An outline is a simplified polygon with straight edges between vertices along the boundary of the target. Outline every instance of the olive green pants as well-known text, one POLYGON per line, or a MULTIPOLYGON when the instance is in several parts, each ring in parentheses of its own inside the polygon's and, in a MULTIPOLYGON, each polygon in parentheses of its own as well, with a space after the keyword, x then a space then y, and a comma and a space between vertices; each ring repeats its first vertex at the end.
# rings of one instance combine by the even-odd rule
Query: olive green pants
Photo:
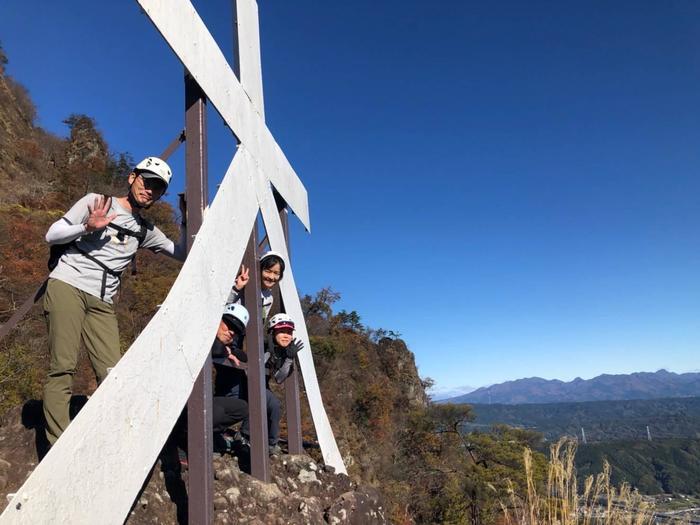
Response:
POLYGON ((67 427, 70 421, 69 414, 69 405, 72 394, 72 384, 77 365, 81 338, 84 342, 99 385, 106 376, 109 368, 114 367, 121 357, 117 319, 112 305, 57 279, 49 279, 44 298, 44 312, 48 327, 50 354, 50 367, 47 381, 44 387, 43 404, 47 427, 46 432, 49 441, 52 445, 67 427))

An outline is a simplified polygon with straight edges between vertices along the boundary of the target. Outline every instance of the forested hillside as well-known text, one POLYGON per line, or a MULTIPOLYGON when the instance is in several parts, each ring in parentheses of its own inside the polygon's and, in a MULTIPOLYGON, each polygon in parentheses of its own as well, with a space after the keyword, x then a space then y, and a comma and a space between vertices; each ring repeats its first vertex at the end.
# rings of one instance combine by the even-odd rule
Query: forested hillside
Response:
POLYGON ((666 492, 697 494, 700 488, 700 397, 668 399, 511 405, 472 405, 477 419, 464 425, 464 431, 484 430, 493 425, 504 424, 542 433, 550 444, 565 436, 573 436, 580 442, 575 462, 581 478, 602 471, 604 459, 612 466, 611 480, 617 485, 625 481, 645 494, 658 494, 666 492), (583 432, 588 442, 583 443, 583 432))
POLYGON ((666 439, 655 441, 621 441, 609 443, 599 443, 579 446, 576 462, 579 473, 586 476, 601 471, 605 459, 612 465, 612 483, 619 484, 624 481, 646 494, 700 494, 700 440, 684 439, 666 439))

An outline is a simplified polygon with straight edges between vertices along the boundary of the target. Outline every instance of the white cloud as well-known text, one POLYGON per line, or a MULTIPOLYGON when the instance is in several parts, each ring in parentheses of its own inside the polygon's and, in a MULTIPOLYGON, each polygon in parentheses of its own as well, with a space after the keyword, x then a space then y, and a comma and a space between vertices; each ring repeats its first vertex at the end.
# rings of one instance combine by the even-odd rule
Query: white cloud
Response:
POLYGON ((437 401, 451 398, 466 394, 476 390, 476 388, 468 385, 453 387, 442 387, 436 386, 432 388, 428 391, 428 394, 432 400, 437 401))

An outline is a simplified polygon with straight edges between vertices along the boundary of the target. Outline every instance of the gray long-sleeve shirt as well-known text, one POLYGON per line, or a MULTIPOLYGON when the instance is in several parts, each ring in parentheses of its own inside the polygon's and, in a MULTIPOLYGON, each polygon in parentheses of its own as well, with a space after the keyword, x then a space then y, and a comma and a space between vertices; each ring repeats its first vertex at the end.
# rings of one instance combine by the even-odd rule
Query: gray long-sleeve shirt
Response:
MULTIPOLYGON (((109 226, 101 230, 87 233, 85 226, 90 214, 88 205, 92 205, 101 195, 91 193, 83 197, 57 221, 52 224, 46 235, 46 241, 50 244, 65 244, 75 241, 76 245, 116 273, 120 273, 127 268, 139 246, 138 238, 122 234, 109 226)), ((71 246, 62 256, 49 277, 60 280, 96 297, 101 297, 101 292, 104 269, 71 246)), ((140 231, 143 222, 146 227, 146 235, 140 247, 163 253, 179 260, 184 260, 186 253, 183 242, 176 246, 162 231, 121 206, 116 198, 112 198, 108 215, 117 214, 112 223, 124 228, 136 232, 140 231)), ((110 303, 119 286, 119 278, 107 273, 105 292, 103 300, 110 303)))

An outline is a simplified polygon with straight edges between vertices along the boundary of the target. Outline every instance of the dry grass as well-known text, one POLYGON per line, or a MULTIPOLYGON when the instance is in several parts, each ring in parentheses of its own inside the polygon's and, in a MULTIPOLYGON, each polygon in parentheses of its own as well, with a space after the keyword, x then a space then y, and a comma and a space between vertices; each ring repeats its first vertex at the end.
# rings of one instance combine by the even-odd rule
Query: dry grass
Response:
POLYGON ((610 466, 606 461, 602 474, 587 477, 583 485, 583 493, 579 495, 574 461, 577 445, 575 441, 570 439, 563 439, 550 447, 550 458, 546 486, 538 490, 532 473, 532 454, 529 449, 525 449, 524 460, 527 482, 527 492, 524 496, 516 493, 512 484, 509 484, 509 500, 501 503, 506 525, 645 525, 654 523, 653 512, 653 505, 646 501, 625 482, 618 490, 610 483, 610 466))

